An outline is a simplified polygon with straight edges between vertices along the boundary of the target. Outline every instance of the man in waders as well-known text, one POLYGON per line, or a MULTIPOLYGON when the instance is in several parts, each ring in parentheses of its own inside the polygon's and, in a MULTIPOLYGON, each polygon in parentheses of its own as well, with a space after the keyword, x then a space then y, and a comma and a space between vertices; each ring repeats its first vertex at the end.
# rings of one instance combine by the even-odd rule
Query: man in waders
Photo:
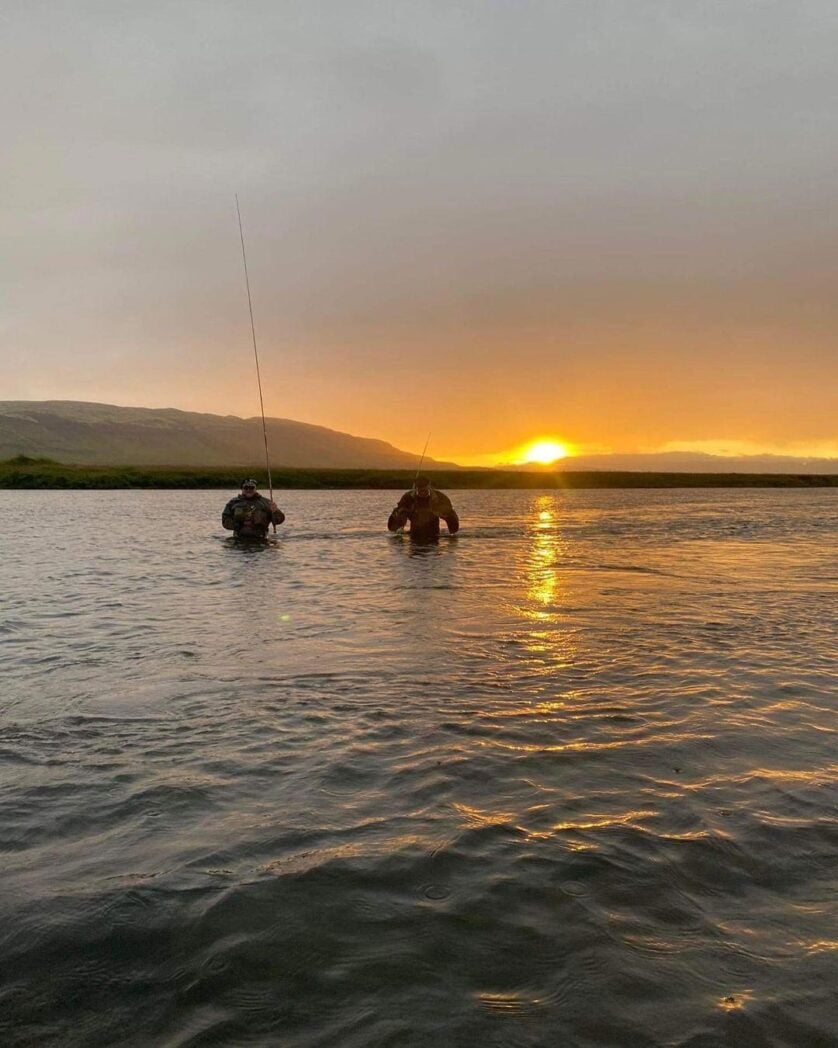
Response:
POLYGON ((256 481, 252 479, 247 479, 242 483, 241 494, 230 500, 224 508, 222 516, 222 525, 227 530, 232 530, 235 538, 262 540, 266 538, 270 524, 278 525, 283 523, 285 516, 274 501, 268 499, 258 493, 256 481))
POLYGON ((388 529, 394 532, 403 528, 410 522, 410 539, 419 542, 432 542, 438 539, 440 532, 440 518, 445 520, 449 533, 453 535, 459 530, 459 519, 448 497, 443 493, 433 488, 429 478, 424 475, 418 475, 412 489, 404 494, 388 519, 388 529))

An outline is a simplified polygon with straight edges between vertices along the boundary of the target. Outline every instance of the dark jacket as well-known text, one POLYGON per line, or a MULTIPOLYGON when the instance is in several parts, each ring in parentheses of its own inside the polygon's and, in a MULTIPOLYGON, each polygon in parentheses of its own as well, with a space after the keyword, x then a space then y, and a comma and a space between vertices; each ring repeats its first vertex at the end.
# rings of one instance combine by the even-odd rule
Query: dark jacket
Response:
POLYGON ((281 510, 271 511, 269 500, 260 494, 248 499, 241 495, 229 500, 222 513, 222 524, 225 530, 233 530, 235 537, 248 538, 265 538, 271 523, 275 525, 283 523, 285 517, 281 510))
POLYGON ((444 519, 450 533, 455 534, 459 529, 459 519, 448 497, 440 491, 431 488, 428 496, 422 498, 413 490, 406 492, 390 515, 387 526, 390 531, 398 531, 410 523, 410 534, 413 539, 421 542, 437 539, 440 533, 440 518, 444 519))

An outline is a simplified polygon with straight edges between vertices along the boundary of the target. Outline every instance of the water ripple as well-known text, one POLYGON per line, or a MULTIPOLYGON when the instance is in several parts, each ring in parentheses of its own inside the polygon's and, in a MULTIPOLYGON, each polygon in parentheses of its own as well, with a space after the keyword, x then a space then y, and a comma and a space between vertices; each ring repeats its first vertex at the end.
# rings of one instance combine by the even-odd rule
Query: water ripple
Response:
POLYGON ((836 494, 814 491, 550 492, 455 492, 464 527, 459 539, 420 549, 379 529, 393 503, 389 492, 284 492, 287 524, 266 548, 241 550, 215 532, 221 493, 135 493, 2 493, 8 513, 21 497, 65 522, 49 539, 23 533, 1 568, 4 604, 0 626, 0 844, 2 848, 0 1031, 4 1045, 317 1046, 679 1046, 832 1044, 838 1023, 833 992, 838 932, 834 887, 838 766, 835 760, 836 494))

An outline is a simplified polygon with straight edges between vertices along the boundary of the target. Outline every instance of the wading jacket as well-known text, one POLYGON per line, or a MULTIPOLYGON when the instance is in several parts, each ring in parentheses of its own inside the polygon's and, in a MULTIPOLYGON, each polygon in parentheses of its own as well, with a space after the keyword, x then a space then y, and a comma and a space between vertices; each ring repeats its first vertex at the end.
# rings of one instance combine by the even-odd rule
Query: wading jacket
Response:
POLYGON ((230 500, 225 507, 222 514, 222 525, 227 530, 232 530, 236 538, 265 538, 271 523, 279 526, 286 518, 280 509, 271 512, 269 500, 260 494, 248 499, 240 495, 230 500))
POLYGON ((439 519, 444 519, 450 533, 455 534, 459 528, 459 519, 449 498, 442 492, 432 488, 427 496, 421 497, 413 490, 406 492, 400 499, 398 504, 388 518, 388 529, 395 532, 404 527, 410 521, 410 537, 419 542, 437 539, 440 532, 439 519))

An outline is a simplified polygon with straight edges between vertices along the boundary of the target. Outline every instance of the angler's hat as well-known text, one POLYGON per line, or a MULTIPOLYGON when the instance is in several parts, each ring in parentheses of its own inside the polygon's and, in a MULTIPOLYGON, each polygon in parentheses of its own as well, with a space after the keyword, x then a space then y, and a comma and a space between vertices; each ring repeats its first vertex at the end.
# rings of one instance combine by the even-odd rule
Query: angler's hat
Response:
POLYGON ((242 489, 251 487, 255 489, 257 487, 257 483, 253 478, 249 478, 242 481, 241 487, 242 489))

